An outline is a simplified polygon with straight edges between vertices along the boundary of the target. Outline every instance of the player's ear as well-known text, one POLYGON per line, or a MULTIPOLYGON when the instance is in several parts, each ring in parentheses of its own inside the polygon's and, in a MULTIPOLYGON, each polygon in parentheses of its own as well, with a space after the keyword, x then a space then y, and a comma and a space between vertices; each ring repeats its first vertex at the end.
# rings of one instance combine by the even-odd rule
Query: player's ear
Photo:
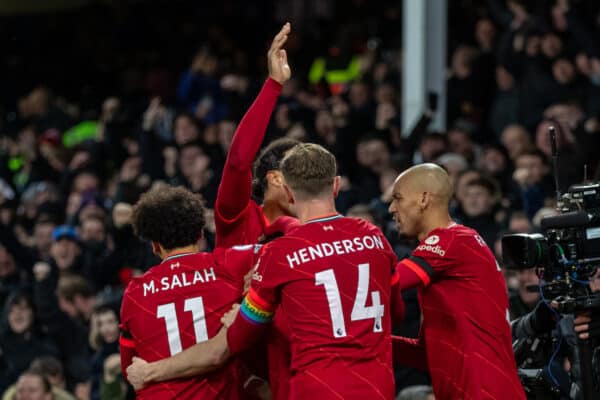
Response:
POLYGON ((295 202, 293 194, 289 187, 285 184, 283 184, 283 187, 285 191, 286 195, 286 199, 289 204, 294 204, 295 202))
POLYGON ((421 196, 420 202, 419 206, 420 204, 421 209, 425 209, 431 202, 431 193, 427 192, 423 192, 421 196))
POLYGON ((272 170, 267 172, 267 181, 272 185, 277 187, 281 187, 283 185, 284 179, 283 181, 283 176, 281 172, 277 170, 272 170))
POLYGON ((151 241, 152 250, 155 255, 159 257, 160 257, 161 253, 161 247, 159 243, 154 241, 151 241))
POLYGON ((341 177, 338 175, 339 176, 335 176, 333 184, 333 192, 334 198, 337 198, 339 192, 340 186, 341 177))

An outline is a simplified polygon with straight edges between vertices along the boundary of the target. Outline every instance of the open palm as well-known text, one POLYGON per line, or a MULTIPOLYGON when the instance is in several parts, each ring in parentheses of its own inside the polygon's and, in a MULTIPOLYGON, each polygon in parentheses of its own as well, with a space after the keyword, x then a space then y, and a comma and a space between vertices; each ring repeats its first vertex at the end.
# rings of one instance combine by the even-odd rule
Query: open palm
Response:
POLYGON ((286 23, 275 37, 268 52, 268 60, 269 76, 274 80, 282 84, 291 78, 291 70, 288 63, 286 51, 282 47, 286 42, 291 29, 290 22, 286 23))

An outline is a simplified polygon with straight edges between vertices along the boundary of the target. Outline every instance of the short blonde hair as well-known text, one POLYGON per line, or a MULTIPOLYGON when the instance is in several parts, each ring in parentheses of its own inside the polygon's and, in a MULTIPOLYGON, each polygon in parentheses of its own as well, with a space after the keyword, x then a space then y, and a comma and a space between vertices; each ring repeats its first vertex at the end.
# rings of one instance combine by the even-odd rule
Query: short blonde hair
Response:
POLYGON ((335 157, 327 150, 319 145, 311 143, 304 143, 294 146, 283 159, 281 163, 281 171, 288 187, 298 194, 305 195, 309 197, 321 195, 332 189, 333 182, 337 173, 337 167, 335 157))

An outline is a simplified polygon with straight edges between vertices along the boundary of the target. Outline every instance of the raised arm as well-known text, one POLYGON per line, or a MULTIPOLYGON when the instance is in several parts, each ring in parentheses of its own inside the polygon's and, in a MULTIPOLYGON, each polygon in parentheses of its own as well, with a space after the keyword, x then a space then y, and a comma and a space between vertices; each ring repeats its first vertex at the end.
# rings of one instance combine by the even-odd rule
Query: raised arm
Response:
POLYGON ((275 37, 269 50, 268 55, 269 76, 257 97, 240 122, 234 135, 224 168, 215 204, 215 211, 222 220, 233 220, 244 210, 251 198, 252 166, 254 160, 263 141, 270 118, 283 84, 291 77, 291 71, 287 61, 286 52, 282 48, 286 41, 291 28, 289 23, 286 23, 275 37))

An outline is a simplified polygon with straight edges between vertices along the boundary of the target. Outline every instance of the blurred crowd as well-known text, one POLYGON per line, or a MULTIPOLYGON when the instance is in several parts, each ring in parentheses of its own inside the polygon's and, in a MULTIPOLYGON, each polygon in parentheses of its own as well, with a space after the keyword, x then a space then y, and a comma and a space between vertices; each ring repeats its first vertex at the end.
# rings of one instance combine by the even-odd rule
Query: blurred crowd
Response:
MULTIPOLYGON (((39 16, 29 17, 39 23, 30 33, 16 27, 26 18, 11 17, 2 29, 14 28, 16 43, 8 44, 0 69, 7 82, 0 107, 0 303, 4 309, 0 326, 0 391, 10 400, 34 391, 60 399, 124 398, 126 391, 119 377, 118 312, 122 291, 131 277, 158 263, 149 245, 136 238, 129 223, 132 207, 143 192, 158 184, 182 185, 204 196, 208 212, 204 248, 211 249, 214 243, 213 206, 224 162, 236 126, 266 77, 265 57, 268 41, 280 22, 290 20, 294 28, 287 50, 294 78, 285 84, 264 142, 285 136, 321 144, 337 155, 343 185, 336 204, 340 212, 370 220, 382 228, 401 258, 416 245, 396 235, 387 211, 392 183, 399 172, 415 163, 436 162, 448 170, 454 182, 453 218, 477 230, 501 260, 500 236, 508 232, 536 232, 542 217, 554 213, 555 192, 548 127, 556 127, 559 154, 558 175, 561 191, 572 184, 600 178, 597 150, 600 140, 600 3, 592 0, 477 0, 449 1, 447 131, 432 131, 429 126, 438 109, 433 97, 410 132, 401 131, 402 1, 316 1, 251 2, 234 11, 233 2, 224 1, 220 12, 188 0, 174 3, 129 2, 98 4, 56 17, 60 24, 39 16), (65 64, 52 51, 74 62, 65 64)), ((539 295, 525 290, 539 279, 532 271, 507 274, 513 318, 526 313, 537 303, 539 295)), ((398 332, 415 336, 419 325, 416 295, 406 292, 407 321, 398 332)), ((428 378, 410 370, 398 369, 399 387, 426 382, 428 378)))

